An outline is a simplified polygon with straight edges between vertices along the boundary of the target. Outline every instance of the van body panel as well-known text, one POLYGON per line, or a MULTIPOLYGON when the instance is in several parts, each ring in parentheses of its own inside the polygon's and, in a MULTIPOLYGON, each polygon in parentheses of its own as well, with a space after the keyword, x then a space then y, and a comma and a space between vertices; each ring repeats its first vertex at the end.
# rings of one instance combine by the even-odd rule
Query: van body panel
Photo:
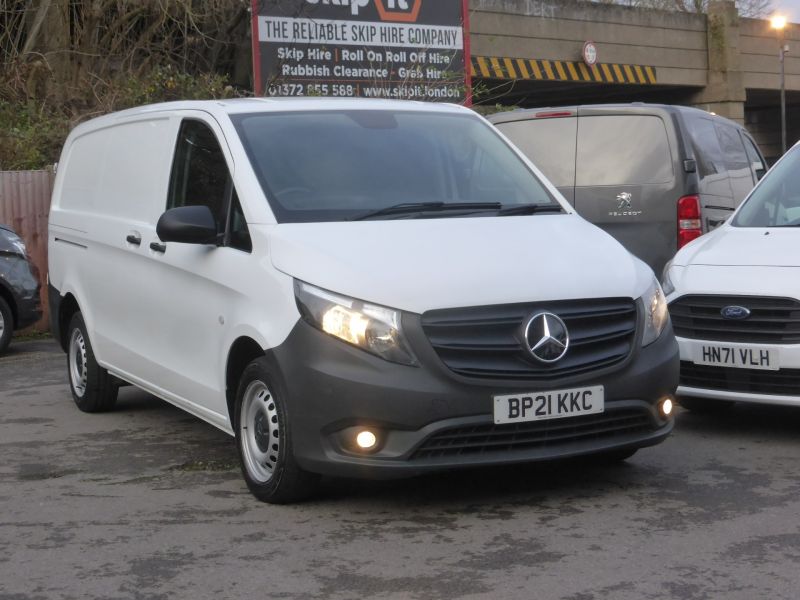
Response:
MULTIPOLYGON (((636 103, 584 106, 549 109, 529 109, 496 114, 489 119, 529 156, 542 158, 542 170, 548 178, 554 170, 548 162, 551 139, 544 135, 536 139, 529 134, 534 128, 545 133, 550 126, 540 125, 541 121, 560 122, 568 119, 546 116, 565 111, 577 114, 577 133, 575 151, 575 186, 572 195, 567 185, 558 188, 566 197, 572 198, 577 212, 611 234, 658 273, 677 250, 677 202, 682 196, 697 195, 700 200, 702 229, 708 231, 725 222, 754 185, 756 168, 764 162, 759 151, 742 127, 728 120, 694 108, 636 103), (653 143, 654 135, 638 126, 654 118, 663 122, 666 145, 653 143), (586 125, 594 118, 616 119, 615 125, 591 130, 586 125), (687 160, 695 160, 695 171, 684 167, 687 160), (665 166, 670 168, 673 177, 662 177, 665 166), (743 139, 750 139, 752 146, 748 147, 743 139)), ((558 171, 566 171, 559 162, 558 171)))
POLYGON ((641 295, 652 281, 638 261, 606 234, 576 215, 535 215, 527 217, 397 220, 362 222, 283 224, 277 226, 271 237, 271 257, 276 268, 294 277, 338 293, 418 314, 431 309, 461 307, 469 297, 469 304, 477 306, 559 298, 604 297, 619 295, 622 284, 641 295), (580 263, 580 277, 566 276, 580 263))

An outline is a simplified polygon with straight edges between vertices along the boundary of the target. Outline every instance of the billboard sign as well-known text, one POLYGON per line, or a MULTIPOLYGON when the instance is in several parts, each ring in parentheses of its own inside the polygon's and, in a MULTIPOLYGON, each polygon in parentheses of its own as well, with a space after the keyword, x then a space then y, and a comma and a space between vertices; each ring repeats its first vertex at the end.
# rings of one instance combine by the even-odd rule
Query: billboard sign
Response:
POLYGON ((456 102, 468 101, 469 73, 464 66, 469 44, 465 26, 467 20, 467 0, 253 0, 253 56, 256 96, 306 96, 361 97, 456 102))

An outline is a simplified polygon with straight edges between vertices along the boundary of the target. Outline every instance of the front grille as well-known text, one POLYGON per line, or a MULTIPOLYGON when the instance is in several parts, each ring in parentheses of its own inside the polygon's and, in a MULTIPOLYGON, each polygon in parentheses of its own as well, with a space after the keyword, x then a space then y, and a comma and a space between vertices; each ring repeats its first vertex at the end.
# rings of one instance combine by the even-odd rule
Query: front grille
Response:
POLYGON ((430 342, 440 358, 449 369, 463 376, 487 378, 545 380, 591 372, 622 363, 632 352, 636 330, 637 310, 634 300, 621 298, 605 299, 561 301, 546 303, 517 304, 430 311, 422 315, 422 326, 430 342), (562 359, 551 365, 540 363, 530 356, 519 340, 521 330, 531 315, 541 310, 557 314, 566 324, 570 338, 569 349, 562 359))
POLYGON ((496 425, 491 424, 452 428, 441 431, 426 439, 413 455, 411 460, 419 460, 468 455, 481 455, 543 448, 590 440, 607 439, 652 431, 655 427, 647 409, 621 409, 599 414, 527 423, 496 425))
POLYGON ((782 369, 774 371, 698 365, 684 360, 681 364, 680 382, 682 386, 725 391, 757 393, 776 395, 785 395, 800 396, 800 369, 782 369))
POLYGON ((683 296, 672 303, 669 308, 675 334, 680 337, 705 340, 785 344, 800 343, 800 302, 790 298, 759 297, 753 296, 695 296, 683 296), (724 307, 733 305, 747 307, 752 312, 748 318, 740 320, 733 320, 722 318, 721 311, 724 307))

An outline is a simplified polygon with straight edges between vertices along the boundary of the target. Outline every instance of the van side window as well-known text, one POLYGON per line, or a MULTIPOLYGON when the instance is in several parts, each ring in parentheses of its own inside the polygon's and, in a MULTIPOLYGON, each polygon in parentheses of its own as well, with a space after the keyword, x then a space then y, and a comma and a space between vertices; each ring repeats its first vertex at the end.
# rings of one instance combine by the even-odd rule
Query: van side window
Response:
POLYGON ((252 245, 250 236, 237 194, 235 190, 233 190, 230 207, 230 212, 228 222, 228 232, 226 245, 233 248, 244 251, 248 253, 252 251, 252 245))
POLYGON ((248 252, 252 250, 250 236, 241 207, 225 158, 215 134, 206 124, 196 120, 187 119, 182 122, 177 140, 168 193, 167 208, 202 205, 209 207, 215 219, 219 233, 227 232, 225 236, 225 245, 248 252))
POLYGON ((701 179, 715 174, 724 173, 726 169, 722 152, 713 122, 709 119, 691 117, 688 121, 688 128, 699 173, 701 179))
POLYGON ((744 169, 749 169, 749 161, 737 129, 724 123, 715 123, 716 134, 720 144, 720 147, 723 153, 727 169, 733 171, 744 169))
POLYGON ((748 159, 756 179, 758 182, 765 174, 767 169, 753 141, 745 135, 742 135, 743 140, 748 159))
POLYGON ((226 223, 227 211, 227 200, 231 191, 232 183, 224 156, 213 132, 202 122, 185 119, 180 128, 171 175, 167 208, 186 206, 205 205, 209 207, 217 223, 218 231, 222 232, 226 223))

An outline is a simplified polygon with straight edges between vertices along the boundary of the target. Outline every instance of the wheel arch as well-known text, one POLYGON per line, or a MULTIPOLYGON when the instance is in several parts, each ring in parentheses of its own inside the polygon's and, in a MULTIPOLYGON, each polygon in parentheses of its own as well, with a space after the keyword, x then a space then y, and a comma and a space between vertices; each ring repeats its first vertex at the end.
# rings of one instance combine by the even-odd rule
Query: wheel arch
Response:
POLYGON ((245 369, 253 360, 265 356, 266 352, 258 342, 251 337, 245 335, 237 338, 230 347, 226 363, 225 382, 225 394, 229 420, 232 430, 235 425, 235 406, 238 384, 245 369))
POLYGON ((61 299, 58 310, 58 332, 60 345, 65 352, 67 351, 67 343, 68 327, 71 319, 74 314, 80 311, 79 303, 73 294, 68 292, 61 299))

